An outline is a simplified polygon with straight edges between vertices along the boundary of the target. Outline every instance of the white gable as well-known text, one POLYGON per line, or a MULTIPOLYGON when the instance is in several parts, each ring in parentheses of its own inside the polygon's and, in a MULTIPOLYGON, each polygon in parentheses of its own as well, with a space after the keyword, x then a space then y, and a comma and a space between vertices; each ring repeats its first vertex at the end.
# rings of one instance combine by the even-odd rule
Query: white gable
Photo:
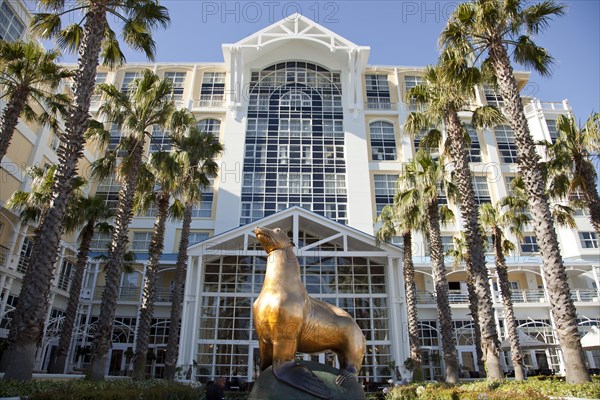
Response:
POLYGON ((358 48, 359 46, 318 24, 306 17, 296 13, 285 18, 243 39, 232 45, 223 45, 241 48, 253 48, 258 49, 267 45, 284 40, 295 39, 309 40, 327 47, 332 51, 341 50, 348 50, 358 48))
POLYGON ((210 254, 250 254, 263 255, 263 250, 257 244, 253 231, 256 226, 278 227, 289 232, 293 242, 298 243, 299 232, 308 232, 312 235, 321 239, 317 242, 295 249, 305 254, 312 251, 317 251, 320 244, 335 243, 342 253, 359 253, 364 256, 384 256, 393 255, 399 258, 401 251, 399 247, 384 243, 376 246, 376 239, 372 236, 297 206, 294 206, 256 221, 251 224, 245 225, 213 237, 206 241, 195 244, 188 248, 188 256, 195 256, 210 254))

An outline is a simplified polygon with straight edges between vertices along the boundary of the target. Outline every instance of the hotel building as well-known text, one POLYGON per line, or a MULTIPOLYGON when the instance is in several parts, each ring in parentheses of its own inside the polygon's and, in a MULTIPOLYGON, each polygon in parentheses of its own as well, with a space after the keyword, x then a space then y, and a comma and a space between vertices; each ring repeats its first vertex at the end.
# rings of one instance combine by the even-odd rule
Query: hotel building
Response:
MULTIPOLYGON (((194 113, 201 129, 216 135, 226 148, 219 161, 220 173, 193 212, 179 359, 182 379, 210 380, 216 376, 240 376, 251 382, 258 373, 258 345, 252 322, 251 304, 260 292, 267 258, 251 232, 257 224, 287 229, 296 247, 306 288, 312 296, 342 307, 357 320, 368 342, 361 376, 374 382, 391 378, 393 365, 401 366, 409 355, 401 248, 390 244, 375 245, 375 218, 383 207, 393 201, 396 181, 403 163, 413 158, 420 139, 403 135, 402 124, 415 105, 404 100, 407 89, 421 82, 424 67, 369 65, 369 47, 355 44, 307 18, 288 17, 234 44, 224 44, 222 62, 129 64, 115 70, 99 68, 95 81, 114 84, 124 90, 145 68, 173 81, 173 100, 194 113)), ((21 121, 3 164, 0 197, 0 335, 6 338, 31 246, 34 226, 21 224, 16 213, 3 205, 15 190, 28 190, 32 185, 24 170, 32 164, 49 165, 56 163, 57 138, 48 128, 21 121)), ((532 227, 528 227, 524 239, 508 257, 514 307, 521 331, 541 343, 525 350, 526 363, 531 370, 564 370, 541 270, 541 260, 532 227)), ((600 325, 600 243, 584 210, 578 210, 575 229, 557 228, 581 333, 600 325)), ((131 360, 148 248, 156 210, 135 216, 130 228, 130 244, 136 255, 135 272, 123 273, 107 371, 111 375, 123 375, 131 360)), ((510 193, 510 182, 517 173, 515 136, 508 126, 479 130, 468 127, 471 143, 469 152, 477 202, 495 202, 510 193)), ((422 233, 413 235, 423 367, 426 380, 440 378, 443 370, 433 282, 427 243, 422 233)), ((160 378, 163 371, 175 261, 181 230, 180 221, 167 223, 151 337, 152 360, 147 373, 160 378)), ((102 263, 90 258, 80 299, 80 307, 67 372, 81 372, 89 361, 89 348, 104 286, 102 263)), ((76 248, 74 237, 65 239, 56 266, 44 336, 37 355, 36 370, 45 371, 55 351, 66 304, 76 248)), ((472 320, 469 313, 464 266, 449 271, 450 298, 461 366, 473 377, 477 372, 472 320)), ((557 117, 572 113, 567 101, 552 103, 526 97, 525 111, 534 140, 555 140, 557 117)), ((498 330, 502 340, 507 337, 493 256, 487 255, 498 330)), ((105 198, 108 205, 116 206, 119 186, 115 180, 90 183, 89 191, 105 198)), ((442 228, 444 248, 452 248, 452 237, 464 229, 458 208, 450 202, 457 221, 442 228)), ((503 106, 502 98, 487 86, 477 88, 476 104, 503 106)), ((168 133, 155 128, 146 152, 170 148, 168 133)), ((79 166, 84 176, 99 153, 89 145, 79 166)), ((600 350, 585 351, 589 368, 600 368, 600 350)), ((111 237, 97 234, 93 244, 94 252, 103 252, 111 237)), ((330 353, 303 357, 335 365, 335 357, 330 353)), ((515 73, 521 89, 528 84, 529 73, 515 73)), ((113 144, 119 143, 119 126, 109 126, 113 144)), ((101 99, 94 98, 90 112, 96 116, 101 99)), ((0 1, 3 19, 13 5, 0 1)), ((512 370, 508 352, 503 357, 505 370, 512 370)), ((460 114, 468 122, 468 111, 460 114)))

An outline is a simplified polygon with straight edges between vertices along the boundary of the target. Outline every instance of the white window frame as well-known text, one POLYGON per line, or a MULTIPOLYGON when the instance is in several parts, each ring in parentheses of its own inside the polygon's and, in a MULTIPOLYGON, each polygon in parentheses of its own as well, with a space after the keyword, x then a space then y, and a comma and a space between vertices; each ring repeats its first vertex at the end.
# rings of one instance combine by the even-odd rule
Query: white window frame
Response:
POLYGON ((150 229, 150 231, 139 231, 133 232, 132 242, 131 243, 131 247, 132 251, 136 252, 148 252, 153 233, 150 229))
POLYGON ((498 152, 503 163, 517 163, 517 146, 515 142, 515 135, 513 130, 507 125, 499 125, 494 128, 494 131, 498 148, 498 152))
POLYGON ((584 249, 598 249, 599 247, 599 241, 597 236, 595 232, 587 231, 585 232, 579 232, 579 236, 581 247, 584 249))

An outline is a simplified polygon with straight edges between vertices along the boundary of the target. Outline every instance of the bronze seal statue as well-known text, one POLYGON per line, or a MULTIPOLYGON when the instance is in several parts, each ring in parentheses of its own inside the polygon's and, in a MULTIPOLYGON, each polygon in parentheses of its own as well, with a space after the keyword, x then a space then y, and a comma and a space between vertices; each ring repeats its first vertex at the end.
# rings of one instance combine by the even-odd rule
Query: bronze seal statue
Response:
POLYGON ((295 361, 296 352, 313 353, 331 351, 337 354, 341 372, 336 381, 336 385, 342 385, 347 379, 355 378, 360 370, 365 349, 365 338, 360 328, 347 312, 338 307, 310 297, 302 282, 299 263, 293 249, 293 244, 285 232, 278 228, 272 229, 257 227, 254 231, 258 240, 268 255, 265 278, 261 292, 253 305, 253 314, 255 329, 258 334, 261 372, 272 365, 273 373, 277 379, 320 398, 330 398, 330 394, 324 384, 314 375, 295 361))

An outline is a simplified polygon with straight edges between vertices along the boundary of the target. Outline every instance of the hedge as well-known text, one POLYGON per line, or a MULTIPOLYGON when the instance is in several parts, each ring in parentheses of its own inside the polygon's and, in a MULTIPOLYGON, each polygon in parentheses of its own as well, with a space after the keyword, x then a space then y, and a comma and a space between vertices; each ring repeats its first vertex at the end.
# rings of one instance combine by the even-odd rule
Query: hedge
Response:
POLYGON ((571 384, 559 379, 549 379, 532 377, 522 382, 511 380, 493 382, 481 381, 454 386, 442 384, 432 384, 422 385, 416 384, 392 388, 385 396, 385 400, 496 400, 548 400, 550 396, 555 397, 575 397, 593 399, 600 399, 600 380, 595 380, 589 383, 577 384, 571 384))
POLYGON ((12 397, 16 396, 27 397, 31 400, 138 400, 200 400, 204 398, 203 390, 186 385, 158 380, 142 381, 122 380, 92 381, 81 379, 83 380, 55 381, 46 380, 16 381, 0 381, 0 397, 12 397))

